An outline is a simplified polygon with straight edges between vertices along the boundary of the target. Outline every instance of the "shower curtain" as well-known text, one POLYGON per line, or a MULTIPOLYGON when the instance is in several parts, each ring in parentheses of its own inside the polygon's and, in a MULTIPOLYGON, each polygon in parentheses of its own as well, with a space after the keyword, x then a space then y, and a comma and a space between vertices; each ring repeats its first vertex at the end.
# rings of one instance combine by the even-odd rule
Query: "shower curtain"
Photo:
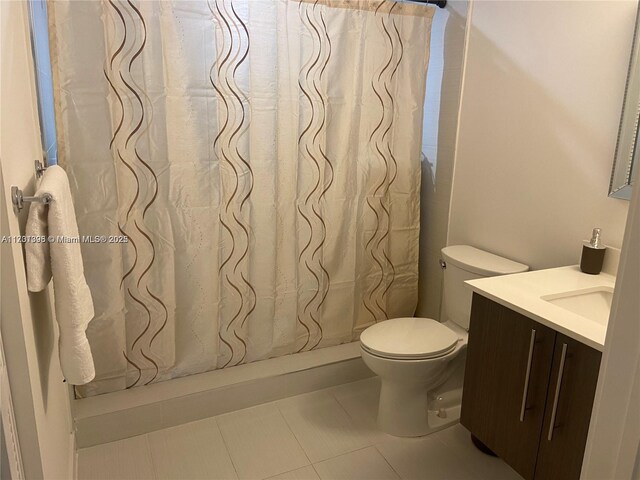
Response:
POLYGON ((422 5, 373 0, 226 0, 157 2, 128 0, 64 1, 48 3, 60 162, 70 175, 80 234, 95 237, 81 246, 96 313, 87 333, 96 363, 96 380, 76 390, 83 397, 263 359, 352 341, 364 327, 383 319, 414 314, 417 296, 421 127, 433 8, 422 5))

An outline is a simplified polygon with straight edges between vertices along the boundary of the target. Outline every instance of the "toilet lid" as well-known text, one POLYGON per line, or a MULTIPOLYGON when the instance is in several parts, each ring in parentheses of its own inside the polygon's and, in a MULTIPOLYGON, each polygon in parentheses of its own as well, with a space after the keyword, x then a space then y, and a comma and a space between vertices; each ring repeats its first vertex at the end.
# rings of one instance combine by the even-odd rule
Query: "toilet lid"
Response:
POLYGON ((391 358, 406 359, 422 359, 439 357, 453 350, 458 340, 458 335, 442 324, 432 319, 411 317, 409 318, 400 318, 383 321, 368 328, 361 334, 360 339, 363 348, 375 355, 391 358))

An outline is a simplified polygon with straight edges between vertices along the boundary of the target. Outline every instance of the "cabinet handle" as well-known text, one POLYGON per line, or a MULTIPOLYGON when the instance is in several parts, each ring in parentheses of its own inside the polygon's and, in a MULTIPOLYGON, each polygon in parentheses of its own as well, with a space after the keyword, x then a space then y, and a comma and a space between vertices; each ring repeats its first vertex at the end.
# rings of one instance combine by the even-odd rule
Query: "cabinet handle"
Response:
POLYGON ((563 343, 558 376, 556 384, 556 388, 555 392, 548 435, 548 441, 552 440, 556 417, 560 393, 561 388, 566 357, 567 348, 567 344, 563 343))
POLYGON ((536 329, 531 330, 530 344, 526 371, 523 391, 521 408, 520 415, 520 422, 523 422, 525 417, 526 404, 528 393, 530 378, 533 354, 536 334, 536 329))

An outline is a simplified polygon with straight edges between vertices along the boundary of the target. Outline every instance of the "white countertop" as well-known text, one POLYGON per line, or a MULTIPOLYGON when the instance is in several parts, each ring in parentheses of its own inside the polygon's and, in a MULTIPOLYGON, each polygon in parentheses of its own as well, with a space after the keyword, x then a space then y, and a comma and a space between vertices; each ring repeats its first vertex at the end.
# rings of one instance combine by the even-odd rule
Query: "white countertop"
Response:
POLYGON ((502 276, 489 277, 466 282, 473 291, 555 330, 600 351, 603 350, 607 326, 588 319, 542 299, 541 297, 569 291, 580 290, 603 286, 613 288, 615 284, 615 276, 605 273, 591 275, 582 273, 578 266, 563 267, 502 276))

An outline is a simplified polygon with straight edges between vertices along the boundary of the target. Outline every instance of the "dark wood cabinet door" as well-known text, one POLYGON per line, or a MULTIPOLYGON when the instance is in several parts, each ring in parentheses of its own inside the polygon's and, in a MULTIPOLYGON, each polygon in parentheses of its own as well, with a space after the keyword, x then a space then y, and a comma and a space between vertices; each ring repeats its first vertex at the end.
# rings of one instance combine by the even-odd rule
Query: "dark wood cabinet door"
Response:
POLYGON ((526 479, 533 479, 542 427, 556 333, 532 320, 475 293, 473 298, 462 402, 461 423, 472 433, 526 479))
POLYGON ((545 411, 542 436, 539 449, 535 478, 540 480, 553 479, 571 480, 580 478, 581 469, 598 377, 601 355, 599 351, 561 334, 557 334, 545 411))

